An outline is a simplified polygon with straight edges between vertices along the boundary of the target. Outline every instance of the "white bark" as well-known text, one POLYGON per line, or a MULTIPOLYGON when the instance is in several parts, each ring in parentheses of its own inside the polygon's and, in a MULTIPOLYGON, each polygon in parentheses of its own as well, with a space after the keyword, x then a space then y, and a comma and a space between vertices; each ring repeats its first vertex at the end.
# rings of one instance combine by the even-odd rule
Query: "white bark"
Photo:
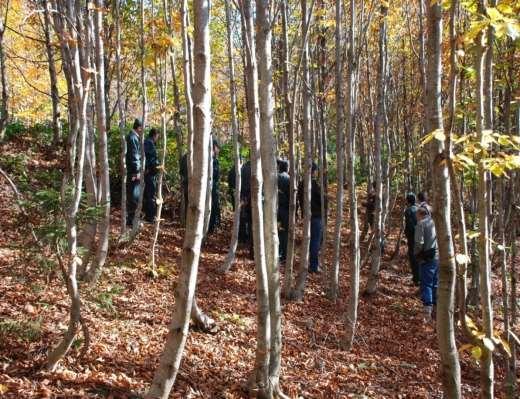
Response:
POLYGON ((190 318, 193 306, 203 230, 205 200, 207 188, 206 184, 208 165, 208 146, 210 139, 210 117, 211 94, 209 29, 210 15, 210 0, 194 0, 194 10, 195 20, 194 24, 195 70, 193 93, 194 106, 193 110, 194 122, 193 150, 198 162, 194 163, 192 176, 189 187, 191 201, 189 203, 179 279, 175 292, 175 308, 170 326, 166 344, 161 358, 159 367, 156 371, 151 387, 146 396, 148 398, 167 398, 174 383, 178 373, 187 337, 190 318))

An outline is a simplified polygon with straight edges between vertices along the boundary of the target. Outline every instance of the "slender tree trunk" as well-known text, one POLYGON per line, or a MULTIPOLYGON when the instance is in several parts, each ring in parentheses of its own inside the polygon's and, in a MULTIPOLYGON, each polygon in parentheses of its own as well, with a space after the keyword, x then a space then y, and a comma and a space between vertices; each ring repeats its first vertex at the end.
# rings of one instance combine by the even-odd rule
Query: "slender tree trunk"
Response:
POLYGON ((235 170, 235 179, 234 202, 235 206, 233 219, 233 223, 230 247, 226 258, 222 267, 222 271, 225 272, 229 270, 234 262, 238 241, 240 223, 241 205, 240 201, 241 185, 241 170, 240 147, 238 136, 237 106, 235 73, 233 57, 232 27, 231 14, 231 10, 229 0, 225 0, 226 22, 228 49, 228 64, 230 80, 231 117, 233 144, 233 150, 235 170))
POLYGON ((89 26, 84 20, 85 16, 81 8, 77 8, 74 2, 60 0, 52 4, 58 11, 54 16, 56 29, 60 42, 64 71, 70 82, 68 95, 70 128, 67 146, 67 165, 63 176, 61 193, 66 226, 67 240, 67 270, 62 269, 71 303, 69 314, 69 324, 62 341, 50 353, 47 360, 47 368, 53 370, 70 348, 76 335, 81 318, 81 301, 76 275, 80 259, 78 255, 77 216, 82 195, 87 129, 87 109, 91 77, 85 57, 81 57, 79 45, 84 45, 89 32, 84 32, 89 26), (67 199, 70 188, 72 191, 72 200, 67 199), (82 33, 86 36, 79 40, 82 33))
MULTIPOLYGON (((455 286, 455 273, 456 269, 451 224, 450 178, 446 160, 445 146, 443 141, 434 140, 431 150, 433 162, 433 184, 436 189, 434 193, 434 218, 436 227, 440 258, 439 263, 439 278, 437 312, 437 330, 439 346, 441 357, 441 371, 444 393, 448 398, 461 398, 460 369, 455 339, 454 318, 455 286)), ((428 58, 426 108, 426 125, 428 131, 438 130, 443 131, 443 123, 441 101, 442 55, 441 51, 442 35, 442 10, 439 1, 429 2, 427 9, 428 25, 428 58)))
POLYGON ((335 50, 336 61, 335 66, 335 83, 336 105, 336 144, 337 180, 336 203, 336 217, 334 233, 334 252, 333 265, 330 271, 330 283, 328 295, 329 299, 336 301, 338 296, 339 282, 339 267, 341 255, 341 231, 343 219, 344 179, 344 137, 345 123, 344 110, 343 63, 343 34, 342 30, 343 18, 343 2, 337 0, 336 5, 335 50))
POLYGON ((57 83, 57 78, 54 54, 54 50, 51 43, 51 29, 50 14, 49 10, 51 6, 50 2, 47 0, 44 6, 44 26, 45 42, 48 64, 52 105, 53 135, 53 146, 57 146, 61 139, 61 125, 60 114, 59 93, 57 83))
POLYGON ((96 0, 96 8, 94 12, 95 63, 97 72, 95 98, 97 133, 99 140, 98 150, 99 162, 98 192, 102 211, 102 216, 99 221, 98 226, 99 237, 96 249, 95 260, 90 269, 87 270, 86 278, 88 282, 96 280, 99 276, 107 258, 109 243, 110 221, 110 185, 108 152, 108 148, 105 101, 105 79, 103 31, 103 20, 104 0, 96 0))
POLYGON ((301 300, 303 297, 308 274, 311 219, 311 178, 312 156, 312 142, 310 126, 311 112, 311 103, 309 69, 309 53, 308 44, 306 36, 309 29, 310 19, 308 15, 307 0, 301 0, 302 41, 302 102, 303 107, 302 114, 302 133, 304 144, 303 167, 303 205, 303 234, 300 249, 300 261, 298 277, 295 288, 291 296, 294 299, 301 300))
POLYGON ((194 25, 195 65, 195 84, 193 88, 194 112, 194 131, 193 150, 198 162, 193 164, 193 172, 189 187, 191 201, 187 213, 186 231, 184 241, 179 279, 175 291, 175 307, 166 342, 159 366, 155 373, 153 382, 146 396, 148 398, 167 398, 174 383, 178 373, 187 337, 190 318, 193 306, 203 229, 208 163, 208 147, 210 140, 210 112, 211 96, 210 63, 209 28, 210 16, 210 2, 206 0, 194 0, 193 4, 195 19, 194 25))
POLYGON ((346 315, 346 331, 344 341, 344 345, 349 351, 352 347, 356 331, 357 315, 357 311, 359 299, 360 263, 359 224, 358 220, 356 186, 355 165, 355 151, 354 147, 355 137, 355 117, 354 112, 355 108, 356 96, 355 84, 354 80, 356 76, 357 64, 355 57, 357 51, 356 44, 356 13, 355 0, 350 0, 350 17, 348 63, 347 102, 348 152, 348 176, 350 208, 351 268, 350 296, 348 302, 348 309, 346 315))
MULTIPOLYGON (((187 140, 188 148, 188 182, 190 181, 193 161, 192 151, 193 153, 193 134, 194 126, 192 90, 192 69, 190 60, 191 48, 188 33, 188 29, 189 25, 188 20, 188 5, 187 0, 182 0, 181 3, 182 38, 183 54, 183 66, 184 88, 186 107, 186 113, 188 136, 187 140)), ((187 204, 183 204, 186 208, 190 205, 187 204)))
POLYGON ((256 0, 257 48, 257 57, 259 61, 258 73, 261 78, 259 85, 260 126, 261 150, 264 198, 264 226, 266 265, 268 283, 270 339, 269 376, 268 396, 272 397, 280 393, 279 381, 280 377, 282 336, 281 323, 280 278, 278 265, 279 255, 278 225, 277 221, 278 199, 278 172, 276 150, 276 144, 274 134, 274 102, 271 40, 272 36, 270 11, 271 7, 270 0, 256 0))
MULTIPOLYGON (((491 273, 489 239, 490 239, 489 230, 488 204, 489 196, 489 173, 486 169, 482 154, 479 154, 478 165, 478 186, 477 191, 479 227, 480 233, 478 241, 480 278, 480 296, 483 324, 483 330, 489 340, 493 337, 493 310, 491 300, 491 273)), ((489 77, 485 77, 485 64, 489 43, 486 43, 485 35, 482 31, 477 37, 476 48, 476 95, 477 107, 476 124, 477 136, 483 148, 487 150, 486 137, 490 132, 486 130, 493 127, 486 125, 490 118, 486 116, 486 101, 491 101, 490 97, 486 98, 484 84, 487 79, 489 84, 489 77)), ((494 398, 494 369, 492 353, 487 347, 483 345, 481 364, 481 397, 486 398, 494 398)), ((480 13, 485 14, 486 2, 481 0, 479 6, 480 13)))
POLYGON ((127 177, 126 166, 126 154, 127 150, 126 146, 125 129, 125 110, 122 98, 122 89, 121 85, 122 81, 121 58, 121 28, 120 5, 120 0, 116 0, 114 3, 115 23, 116 33, 116 67, 117 81, 116 86, 117 94, 117 101, 119 121, 119 129, 121 150, 119 162, 121 183, 121 202, 120 206, 121 212, 121 232, 120 237, 124 236, 126 232, 127 215, 126 202, 126 181, 127 177))
POLYGON ((257 308, 257 342, 255 364, 253 375, 254 383, 253 388, 260 398, 269 398, 270 353, 271 349, 270 304, 268 294, 268 282, 265 247, 264 220, 262 201, 262 193, 263 183, 260 141, 259 87, 255 45, 254 25, 251 4, 251 0, 244 0, 242 4, 242 16, 246 34, 245 39, 246 60, 248 95, 248 109, 251 152, 251 190, 254 254, 257 278, 256 288, 257 308))
POLYGON ((382 132, 385 128, 385 117, 384 112, 385 108, 386 84, 386 65, 387 37, 387 24, 386 17, 388 12, 388 8, 382 4, 381 9, 379 39, 379 59, 377 87, 378 93, 378 100, 377 111, 375 116, 374 127, 375 155, 374 153, 375 175, 375 180, 376 184, 375 191, 374 237, 375 244, 372 254, 372 260, 370 273, 366 289, 366 294, 374 294, 377 289, 381 259, 381 253, 383 238, 383 196, 382 153, 381 149, 382 145, 383 136, 382 132))
POLYGON ((0 111, 0 143, 4 138, 9 114, 8 110, 9 90, 7 75, 5 54, 4 39, 5 32, 8 12, 9 12, 9 0, 5 0, 4 6, 0 7, 0 12, 2 12, 5 6, 5 14, 0 16, 0 78, 1 86, 0 111))
POLYGON ((289 220, 288 229, 287 257, 286 258, 284 282, 284 296, 290 296, 293 282, 294 249, 295 237, 296 202, 297 198, 297 174, 294 137, 295 135, 293 111, 294 104, 291 101, 290 95, 289 74, 289 58, 288 39, 288 7, 287 2, 283 1, 281 7, 282 7, 283 63, 283 83, 284 105, 287 122, 287 126, 289 149, 289 164, 290 186, 289 220))

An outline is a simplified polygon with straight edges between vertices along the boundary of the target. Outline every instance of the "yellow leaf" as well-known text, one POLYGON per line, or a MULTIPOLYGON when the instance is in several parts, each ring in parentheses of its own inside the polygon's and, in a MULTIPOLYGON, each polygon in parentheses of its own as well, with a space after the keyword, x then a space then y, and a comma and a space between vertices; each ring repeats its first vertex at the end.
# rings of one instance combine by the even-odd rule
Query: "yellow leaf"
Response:
POLYGON ((433 134, 434 134, 434 138, 438 140, 439 141, 445 141, 446 137, 443 130, 442 129, 438 129, 436 130, 435 130, 433 134))
POLYGON ((8 390, 9 390, 7 386, 3 384, 0 384, 0 395, 2 395, 8 392, 8 390))
POLYGON ((475 346, 471 349, 471 353, 472 357, 478 360, 482 357, 482 350, 479 346, 475 346))
POLYGON ((487 7, 486 10, 487 13, 491 20, 491 21, 495 21, 503 19, 503 16, 497 8, 493 7, 487 7))

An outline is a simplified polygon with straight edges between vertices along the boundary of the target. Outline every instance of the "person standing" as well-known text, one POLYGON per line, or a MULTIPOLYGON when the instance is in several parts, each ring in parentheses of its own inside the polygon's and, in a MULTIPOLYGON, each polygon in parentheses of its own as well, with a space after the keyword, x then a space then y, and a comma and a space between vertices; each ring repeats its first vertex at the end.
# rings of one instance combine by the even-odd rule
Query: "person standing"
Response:
POLYGON ((241 212, 240 216, 239 239, 239 243, 249 244, 250 250, 250 257, 253 258, 252 219, 251 194, 251 163, 249 159, 242 165, 241 172, 241 183, 240 202, 241 212))
POLYGON ((432 206, 428 203, 428 197, 426 193, 427 192, 419 192, 417 198, 419 202, 419 207, 423 208, 427 210, 430 216, 432 215, 432 210, 433 210, 432 206))
POLYGON ((158 131, 154 128, 152 128, 149 133, 147 138, 144 143, 145 155, 145 181, 143 202, 145 213, 145 221, 152 223, 155 221, 156 211, 156 197, 157 183, 158 161, 156 146, 156 144, 158 137, 158 131))
POLYGON ((376 182, 372 182, 368 191, 367 190, 367 195, 366 199, 363 203, 365 210, 365 221, 361 235, 359 240, 363 241, 369 229, 373 232, 376 196, 375 188, 376 186, 376 182))
MULTIPOLYGON (((311 232, 309 252, 309 273, 319 273, 319 253, 321 248, 322 234, 322 228, 321 195, 321 188, 318 182, 318 169, 317 164, 313 161, 311 169, 311 232)), ((301 208, 303 211, 303 180, 299 185, 298 195, 301 208)), ((327 209, 327 204, 325 204, 325 209, 327 209)), ((325 200, 327 198, 325 192, 325 200)))
POLYGON ((220 184, 220 167, 218 157, 220 151, 220 147, 218 142, 214 139, 212 144, 213 154, 212 158, 213 160, 213 164, 212 189, 211 210, 209 224, 208 229, 208 233, 212 233, 217 229, 220 224, 221 217, 220 212, 220 194, 219 190, 220 184))
POLYGON ((420 264, 420 286, 421 298, 423 305, 424 319, 429 322, 432 318, 432 312, 433 308, 436 304, 436 294, 438 283, 438 259, 439 261, 438 247, 434 222, 427 209, 420 207, 416 211, 417 219, 417 223, 415 231, 415 254, 420 264))
POLYGON ((140 135, 141 135, 143 131, 142 122, 138 119, 134 120, 133 128, 126 137, 126 144, 127 148, 126 157, 127 179, 126 187, 127 195, 127 226, 132 226, 135 215, 135 212, 139 201, 140 189, 141 153, 140 135))
POLYGON ((278 224, 279 246, 279 258, 281 263, 285 263, 286 259, 288 240, 289 218, 290 190, 290 178, 288 173, 289 165, 286 160, 278 160, 278 224))
POLYGON ((405 222, 405 233, 407 241, 408 247, 408 254, 412 275, 413 282, 415 286, 419 286, 420 284, 419 265, 415 256, 414 248, 415 246, 415 230, 417 222, 416 211, 417 213, 416 198, 414 193, 408 193, 406 197, 407 207, 404 214, 405 222))

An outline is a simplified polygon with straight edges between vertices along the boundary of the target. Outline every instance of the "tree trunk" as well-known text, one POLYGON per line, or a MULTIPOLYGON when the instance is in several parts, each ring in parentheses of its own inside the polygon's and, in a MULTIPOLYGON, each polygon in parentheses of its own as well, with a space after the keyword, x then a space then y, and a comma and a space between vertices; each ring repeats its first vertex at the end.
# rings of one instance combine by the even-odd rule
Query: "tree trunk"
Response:
POLYGON ((87 108, 91 78, 86 58, 79 55, 83 50, 78 45, 84 45, 86 40, 78 40, 82 32, 87 38, 89 33, 84 31, 90 26, 84 20, 85 16, 81 8, 77 8, 74 2, 60 0, 52 4, 58 11, 54 16, 55 24, 60 43, 64 73, 69 76, 67 80, 71 83, 68 87, 69 115, 70 126, 67 147, 67 165, 63 176, 61 193, 64 210, 67 236, 67 270, 62 269, 71 303, 68 327, 60 344, 51 351, 47 360, 47 368, 53 370, 70 348, 76 335, 81 318, 81 304, 79 288, 77 283, 76 274, 80 259, 78 255, 77 222, 77 216, 82 196, 87 129, 87 108), (68 191, 72 189, 72 200, 68 200, 68 191))
POLYGON ((96 249, 95 260, 90 269, 87 270, 86 281, 93 281, 98 278, 105 263, 108 252, 109 243, 110 221, 110 185, 107 136, 105 100, 105 79, 103 31, 103 20, 104 0, 96 0, 96 6, 94 20, 95 55, 94 56, 97 73, 96 82, 95 98, 97 133, 99 140, 98 150, 99 162, 98 192, 100 201, 99 205, 102 210, 102 216, 99 221, 98 226, 99 236, 96 249))
POLYGON ((57 78, 54 54, 54 50, 51 43, 51 31, 50 14, 49 10, 51 6, 49 1, 46 0, 44 7, 44 26, 45 42, 48 64, 50 83, 52 106, 53 146, 57 147, 61 139, 61 125, 60 114, 59 93, 57 83, 57 78))
MULTIPOLYGON (((7 17, 9 10, 9 0, 5 0, 5 14, 0 16, 0 76, 1 86, 0 111, 0 143, 4 139, 9 112, 8 111, 9 89, 7 77, 5 54, 4 40, 4 36, 6 27, 7 17)), ((3 12, 3 7, 0 7, 0 12, 3 12)))
POLYGON ((268 282, 265 247, 264 220, 262 201, 262 191, 263 183, 260 141, 259 91, 258 82, 258 75, 256 59, 254 27, 251 0, 244 0, 241 9, 245 33, 245 41, 248 96, 248 110, 251 152, 251 193, 253 232, 254 256, 257 277, 256 281, 257 315, 257 342, 255 364, 253 375, 254 383, 254 390, 261 399, 269 397, 269 364, 271 346, 270 337, 270 304, 268 294, 268 282))
POLYGON ((235 171, 235 178, 234 201, 235 207, 234 211, 232 232, 230 246, 227 256, 222 267, 222 271, 225 272, 229 270, 234 262, 238 241, 240 222, 241 206, 240 202, 241 184, 241 169, 240 146, 238 136, 237 106, 235 73, 233 57, 233 46, 231 28, 231 10, 229 0, 225 0, 226 22, 226 26, 228 46, 228 65, 230 78, 230 90, 232 126, 233 148, 235 171))
POLYGON ((192 200, 189 204, 179 279, 175 291, 175 307, 164 350, 161 356, 160 364, 155 373, 153 382, 146 396, 148 398, 167 398, 174 383, 178 373, 186 341, 195 292, 204 218, 204 209, 207 185, 206 185, 208 165, 208 147, 210 140, 210 112, 211 96, 210 63, 209 27, 210 17, 210 2, 206 0, 194 0, 193 4, 195 19, 194 27, 195 63, 195 84, 193 88, 194 112, 194 129, 193 152, 199 162, 193 163, 193 171, 189 187, 189 196, 192 200))
POLYGON ((375 175, 375 180, 376 184, 375 191, 374 237, 375 243, 372 254, 372 260, 370 273, 366 289, 366 294, 374 294, 377 289, 381 259, 381 253, 383 238, 383 222, 382 217, 383 211, 382 152, 381 150, 383 137, 382 132, 385 128, 385 119, 384 112, 385 108, 386 84, 386 68, 387 34, 387 24, 386 17, 389 9, 383 4, 381 10, 379 38, 379 59, 377 87, 378 95, 378 100, 377 111, 375 116, 374 127, 375 155, 374 153, 375 175))
POLYGON ((311 178, 312 156, 312 141, 310 127, 310 106, 311 99, 310 90, 309 67, 309 53, 308 44, 306 36, 309 29, 310 21, 307 8, 307 0, 301 0, 302 41, 302 103, 303 107, 302 114, 302 134, 304 143, 303 170, 304 179, 302 188, 303 192, 303 231, 302 240, 300 248, 300 263, 298 276, 294 290, 291 297, 300 301, 303 297, 308 274, 311 218, 311 178))
POLYGON ((356 53, 356 13, 355 0, 350 0, 350 17, 348 63, 347 102, 348 154, 348 175, 350 207, 351 269, 350 295, 348 302, 348 309, 346 315, 346 331, 344 341, 344 346, 349 351, 352 347, 356 331, 357 315, 357 311, 359 299, 360 261, 359 224, 358 219, 355 168, 355 151, 354 147, 355 137, 355 117, 354 113, 356 100, 355 79, 357 70, 356 53))
MULTIPOLYGON (((493 310, 491 300, 491 272, 489 238, 490 240, 489 229, 488 204, 489 198, 489 173, 486 169, 483 159, 485 156, 479 152, 478 159, 478 185, 477 192, 479 228, 480 232, 478 243, 480 278, 480 300, 482 312, 483 330, 489 340, 493 338, 493 310)), ((488 106, 486 102, 492 99, 484 95, 485 90, 484 83, 489 81, 490 77, 485 75, 485 63, 489 44, 487 42, 483 31, 477 36, 476 43, 476 99, 477 104, 476 127, 477 137, 484 150, 488 149, 485 139, 493 127, 488 125, 490 121, 486 111, 488 106)), ((494 397, 494 369, 492 353, 487 347, 483 346, 481 364, 481 397, 490 399, 494 397)), ((485 1, 480 0, 479 9, 481 13, 485 14, 485 1)))
POLYGON ((126 154, 127 150, 126 146, 125 129, 125 109, 122 100, 122 91, 121 84, 122 80, 121 61, 121 28, 120 5, 120 1, 116 0, 114 3, 115 23, 116 29, 116 69, 117 81, 116 86, 117 94, 117 102, 119 118, 119 129, 121 150, 119 162, 121 183, 121 202, 120 206, 121 212, 121 230, 120 237, 124 236, 126 232, 127 213, 126 204, 126 181, 127 177, 126 166, 126 154))
MULTIPOLYGON (((439 347, 441 356, 441 371, 444 392, 447 397, 454 398, 461 398, 460 369, 455 339, 454 322, 455 283, 455 264, 453 242, 451 227, 451 206, 449 173, 446 161, 444 141, 434 140, 431 150, 433 162, 433 186, 437 188, 434 192, 434 218, 436 227, 440 258, 439 263, 439 277, 437 313, 437 327, 439 347)), ((441 100, 441 88, 442 66, 441 56, 442 30, 442 11, 440 3, 436 1, 428 4, 427 10, 428 24, 428 58, 426 108, 426 125, 428 131, 443 130, 443 124, 441 100)))
POLYGON ((260 78, 259 89, 260 126, 260 146, 262 165, 264 201, 264 233, 266 265, 268 284, 269 314, 270 319, 267 323, 270 327, 269 381, 268 392, 269 397, 277 396, 280 391, 279 382, 280 378, 282 337, 281 324, 280 279, 278 264, 279 256, 278 223, 277 219, 278 199, 278 172, 276 152, 276 144, 274 136, 274 108, 271 40, 272 36, 270 11, 271 7, 270 0, 256 0, 256 9, 257 57, 259 61, 258 73, 260 78))
POLYGON ((337 0, 336 7, 335 46, 335 55, 336 59, 335 66, 335 84, 336 106, 336 157, 337 167, 336 216, 334 235, 334 253, 333 264, 330 273, 330 283, 328 295, 329 299, 335 302, 338 296, 339 282, 339 267, 341 255, 341 231, 343 219, 344 179, 344 128, 345 130, 343 83, 343 35, 342 31, 343 17, 343 3, 337 0))

